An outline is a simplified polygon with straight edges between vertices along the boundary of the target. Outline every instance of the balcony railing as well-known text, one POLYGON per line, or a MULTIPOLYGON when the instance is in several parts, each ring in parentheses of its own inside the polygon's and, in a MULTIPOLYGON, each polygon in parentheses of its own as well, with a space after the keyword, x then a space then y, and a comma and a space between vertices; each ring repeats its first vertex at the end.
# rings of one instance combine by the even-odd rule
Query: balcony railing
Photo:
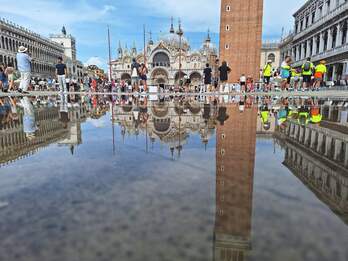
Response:
POLYGON ((348 2, 346 2, 342 4, 342 5, 331 11, 327 14, 323 16, 316 21, 308 27, 294 36, 294 40, 300 39, 302 37, 311 31, 315 30, 316 29, 328 21, 332 19, 334 19, 341 13, 347 10, 348 10, 348 2))

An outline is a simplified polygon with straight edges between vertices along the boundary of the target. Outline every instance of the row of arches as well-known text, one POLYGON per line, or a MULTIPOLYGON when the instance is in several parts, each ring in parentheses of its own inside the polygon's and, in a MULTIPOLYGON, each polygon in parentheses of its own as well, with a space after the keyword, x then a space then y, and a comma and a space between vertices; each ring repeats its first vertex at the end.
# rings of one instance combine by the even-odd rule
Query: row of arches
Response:
POLYGON ((40 46, 34 46, 34 42, 33 41, 31 45, 27 40, 21 41, 4 36, 1 36, 0 45, 0 49, 11 52, 15 53, 17 52, 19 47, 22 46, 26 47, 33 57, 42 60, 42 61, 55 63, 57 60, 60 55, 61 57, 62 50, 55 50, 54 48, 50 48, 44 45, 40 44, 37 44, 40 46))
MULTIPOLYGON (((150 78, 154 83, 159 84, 168 84, 169 80, 169 74, 166 70, 162 68, 158 68, 153 71, 150 78)), ((189 76, 189 78, 193 84, 200 84, 203 78, 202 75, 198 72, 192 72, 189 76)), ((178 81, 188 75, 187 74, 183 72, 181 72, 181 78, 179 72, 176 72, 174 76, 174 80, 176 84, 180 82, 178 81)), ((132 76, 128 73, 123 73, 121 76, 121 80, 126 81, 130 81, 132 76)))

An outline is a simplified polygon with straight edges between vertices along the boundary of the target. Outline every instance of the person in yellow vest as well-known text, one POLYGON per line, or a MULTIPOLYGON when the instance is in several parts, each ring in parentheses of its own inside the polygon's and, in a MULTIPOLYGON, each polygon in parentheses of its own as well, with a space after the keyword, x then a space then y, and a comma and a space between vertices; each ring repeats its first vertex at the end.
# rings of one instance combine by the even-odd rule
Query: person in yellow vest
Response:
POLYGON ((304 90, 310 87, 310 85, 312 78, 313 72, 315 69, 315 67, 313 63, 311 62, 311 58, 307 58, 307 60, 302 66, 302 70, 303 84, 303 88, 304 90))
POLYGON ((301 106, 298 111, 298 123, 303 126, 308 124, 310 120, 310 112, 308 107, 306 106, 301 106))
POLYGON ((265 87, 265 91, 269 91, 270 89, 270 81, 272 74, 272 69, 273 71, 272 65, 272 61, 270 60, 268 60, 267 64, 264 66, 263 71, 263 76, 265 87))
POLYGON ((270 129, 271 125, 269 118, 270 118, 270 113, 268 107, 268 105, 267 107, 266 105, 261 108, 261 120, 263 125, 263 129, 266 131, 268 131, 270 129))
POLYGON ((323 81, 324 77, 327 72, 326 61, 323 60, 319 62, 321 63, 315 67, 315 72, 314 76, 315 78, 315 82, 313 87, 317 89, 319 89, 323 81))
POLYGON ((314 124, 319 124, 322 120, 322 114, 320 112, 320 108, 317 106, 313 106, 312 108, 311 106, 310 115, 310 122, 314 124))

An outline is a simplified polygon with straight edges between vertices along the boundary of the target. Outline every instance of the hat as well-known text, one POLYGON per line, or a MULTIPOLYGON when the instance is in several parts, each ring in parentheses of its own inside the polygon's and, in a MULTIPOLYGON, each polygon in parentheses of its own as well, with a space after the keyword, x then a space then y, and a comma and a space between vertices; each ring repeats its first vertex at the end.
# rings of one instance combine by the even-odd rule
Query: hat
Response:
POLYGON ((23 53, 27 52, 28 49, 26 47, 22 46, 20 46, 18 50, 19 53, 23 53))

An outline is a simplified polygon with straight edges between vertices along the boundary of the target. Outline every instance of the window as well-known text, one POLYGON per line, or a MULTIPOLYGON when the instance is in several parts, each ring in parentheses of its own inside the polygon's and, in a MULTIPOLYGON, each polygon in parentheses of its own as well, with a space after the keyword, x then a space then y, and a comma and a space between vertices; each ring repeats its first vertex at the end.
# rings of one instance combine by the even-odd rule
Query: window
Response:
POLYGON ((228 25, 226 25, 226 31, 230 31, 230 26, 228 25))
POLYGON ((268 60, 272 61, 273 64, 275 62, 275 58, 276 58, 274 53, 272 53, 268 55, 268 60))
POLYGON ((229 12, 231 11, 231 9, 230 5, 226 5, 226 11, 229 12))
POLYGON ((229 49, 229 44, 225 44, 225 48, 226 50, 229 49))

